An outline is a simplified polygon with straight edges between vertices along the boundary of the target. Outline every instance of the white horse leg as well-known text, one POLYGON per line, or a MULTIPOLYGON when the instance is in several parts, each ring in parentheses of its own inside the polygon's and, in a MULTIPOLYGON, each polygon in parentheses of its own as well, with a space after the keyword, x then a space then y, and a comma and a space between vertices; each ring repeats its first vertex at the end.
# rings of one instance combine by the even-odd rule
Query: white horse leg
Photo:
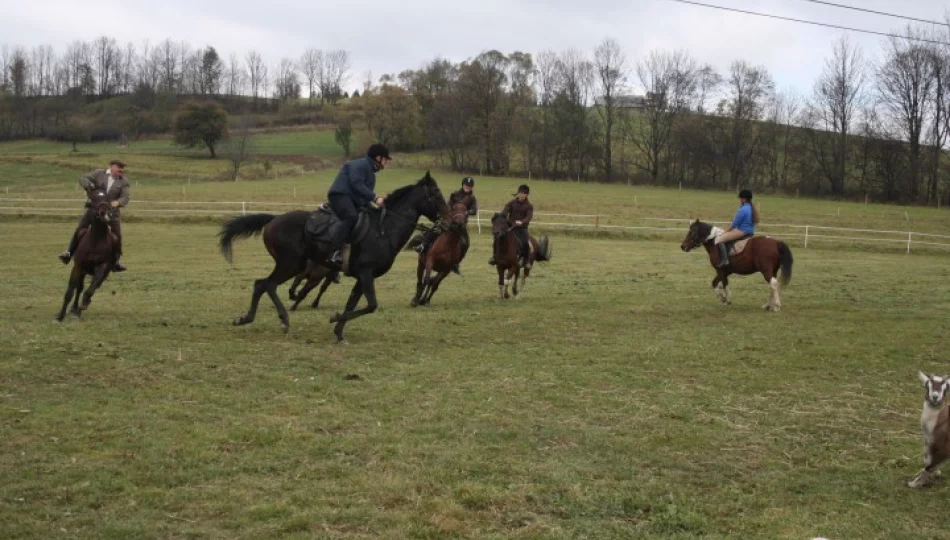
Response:
POLYGON ((772 305, 772 311, 777 312, 781 310, 780 287, 779 281, 774 277, 770 281, 771 296, 770 300, 772 305))
POLYGON ((720 283, 714 290, 718 300, 721 304, 726 305, 727 303, 727 293, 722 283, 720 283))

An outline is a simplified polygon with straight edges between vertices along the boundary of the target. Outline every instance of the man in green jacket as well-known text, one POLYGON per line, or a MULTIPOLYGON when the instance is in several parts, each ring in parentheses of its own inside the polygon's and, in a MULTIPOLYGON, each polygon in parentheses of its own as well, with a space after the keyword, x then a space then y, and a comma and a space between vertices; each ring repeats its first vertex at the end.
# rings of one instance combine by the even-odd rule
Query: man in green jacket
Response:
MULTIPOLYGON (((122 251, 122 242, 120 216, 120 208, 126 206, 130 200, 130 185, 124 175, 125 163, 117 158, 109 163, 109 169, 98 169, 90 172, 80 177, 79 182, 83 189, 88 193, 95 190, 104 190, 113 209, 113 216, 110 222, 110 226, 117 239, 116 254, 113 271, 118 272, 126 271, 126 267, 119 261, 122 251)), ((79 231, 92 225, 93 213, 86 211, 73 235, 67 250, 59 255, 59 259, 65 264, 69 263, 79 243, 79 231)))

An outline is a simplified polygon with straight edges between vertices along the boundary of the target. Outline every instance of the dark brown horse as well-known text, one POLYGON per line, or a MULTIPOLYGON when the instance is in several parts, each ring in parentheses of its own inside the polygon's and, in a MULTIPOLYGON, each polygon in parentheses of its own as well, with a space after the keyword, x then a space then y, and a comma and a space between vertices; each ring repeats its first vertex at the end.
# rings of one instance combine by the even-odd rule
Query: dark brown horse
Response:
POLYGON ((315 287, 320 286, 320 289, 316 298, 311 305, 311 308, 317 308, 323 295, 330 286, 334 283, 339 283, 339 272, 318 264, 311 260, 307 264, 305 271, 295 277, 289 291, 289 298, 295 302, 289 311, 296 311, 299 305, 315 287), (297 288, 305 279, 306 281, 304 286, 298 293, 297 288))
POLYGON ((442 282, 452 271, 456 264, 460 264, 467 251, 468 234, 465 229, 468 219, 468 208, 465 202, 458 202, 453 205, 448 230, 440 234, 425 251, 418 256, 417 275, 417 288, 415 296, 411 299, 411 306, 415 307, 419 305, 429 306, 432 298, 442 282), (431 277, 434 270, 438 275, 431 277))
POLYGON ((72 260, 73 264, 67 289, 61 310, 56 317, 57 322, 64 319, 69 301, 74 300, 71 313, 78 318, 87 309, 95 292, 107 278, 113 267, 117 238, 113 233, 109 224, 111 219, 111 206, 103 189, 89 193, 91 203, 88 212, 95 214, 91 226, 79 232, 80 240, 72 260), (93 275, 88 291, 83 294, 84 284, 86 275, 93 275))
MULTIPOLYGON (((330 322, 335 323, 334 332, 338 343, 346 343, 343 332, 346 322, 375 311, 378 306, 374 281, 389 271, 398 253, 407 243, 415 229, 418 219, 423 215, 433 221, 448 217, 448 207, 436 182, 428 173, 415 184, 400 188, 385 198, 384 211, 368 212, 369 231, 363 238, 352 244, 346 275, 357 278, 344 311, 331 317, 330 322), (367 308, 355 309, 362 296, 367 297, 367 308)), ((244 325, 254 321, 261 296, 267 293, 277 310, 284 332, 289 331, 289 317, 276 292, 279 285, 304 271, 309 259, 325 266, 331 253, 318 251, 306 238, 305 225, 311 213, 307 211, 294 211, 277 216, 269 214, 256 214, 234 217, 223 225, 219 235, 222 254, 230 261, 233 239, 262 234, 266 249, 275 261, 275 268, 269 276, 255 281, 250 306, 247 313, 235 319, 234 325, 244 325)))
POLYGON ((492 233, 495 239, 495 249, 494 253, 498 278, 498 289, 499 299, 507 299, 512 296, 516 299, 520 299, 523 295, 533 262, 540 262, 551 261, 551 243, 546 235, 542 235, 539 241, 529 234, 530 252, 519 289, 518 279, 521 274, 520 256, 518 240, 514 232, 514 225, 503 213, 496 213, 492 218, 492 233), (513 289, 509 296, 509 285, 513 289))
POLYGON ((722 305, 729 305, 731 301, 728 278, 730 274, 748 275, 760 272, 770 288, 769 298, 763 309, 777 312, 781 310, 780 286, 787 286, 791 278, 793 259, 789 246, 785 243, 766 236, 755 236, 748 239, 742 252, 729 257, 729 264, 723 268, 718 268, 719 252, 715 244, 715 238, 722 233, 722 229, 697 220, 690 227, 681 245, 681 249, 687 252, 702 245, 706 248, 710 262, 718 273, 711 283, 722 305))

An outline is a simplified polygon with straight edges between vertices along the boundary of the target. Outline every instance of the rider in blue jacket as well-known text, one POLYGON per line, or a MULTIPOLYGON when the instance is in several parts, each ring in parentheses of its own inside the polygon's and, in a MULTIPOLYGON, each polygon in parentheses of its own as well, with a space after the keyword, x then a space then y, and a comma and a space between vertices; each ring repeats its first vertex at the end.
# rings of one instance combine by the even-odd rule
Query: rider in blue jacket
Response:
POLYGON ((726 229, 724 233, 715 238, 715 243, 718 247, 719 251, 719 262, 717 266, 721 268, 729 264, 727 243, 736 241, 746 237, 754 235, 755 227, 759 220, 758 210, 752 204, 752 194, 750 190, 744 189, 739 194, 740 206, 731 225, 726 229))
POLYGON ((351 160, 343 165, 328 192, 328 203, 343 223, 334 242, 334 253, 330 261, 341 266, 343 260, 341 252, 348 242, 359 217, 359 210, 373 202, 381 208, 384 204, 384 199, 375 193, 376 178, 375 174, 389 164, 391 160, 388 149, 383 144, 374 144, 368 149, 366 157, 351 160))

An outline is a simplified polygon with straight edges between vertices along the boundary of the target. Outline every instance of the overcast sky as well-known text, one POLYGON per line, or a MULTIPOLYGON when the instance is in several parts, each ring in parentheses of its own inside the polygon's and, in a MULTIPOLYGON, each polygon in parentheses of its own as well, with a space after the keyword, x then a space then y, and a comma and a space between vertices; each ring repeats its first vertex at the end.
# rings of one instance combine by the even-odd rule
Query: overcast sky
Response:
MULTIPOLYGON (((460 62, 490 48, 504 52, 578 49, 589 52, 606 37, 617 39, 632 62, 653 50, 681 48, 724 72, 735 58, 767 66, 781 89, 792 88, 807 94, 824 60, 840 31, 675 3, 668 0, 465 0, 392 0, 385 2, 362 0, 328 1, 252 0, 0 0, 0 44, 31 46, 50 43, 59 54, 72 39, 91 40, 105 34, 138 45, 146 38, 153 43, 169 38, 186 41, 193 47, 215 46, 225 59, 233 51, 243 56, 250 48, 260 51, 273 67, 283 56, 297 59, 306 47, 350 50, 353 66, 350 87, 357 87, 365 70, 372 70, 374 76, 416 67, 437 56, 460 62)), ((881 31, 901 30, 906 21, 819 5, 802 0, 704 0, 709 3, 881 31)), ((842 3, 927 19, 943 20, 950 0, 837 0, 842 3)), ((848 32, 851 40, 862 47, 867 58, 876 59, 885 38, 848 32)))

